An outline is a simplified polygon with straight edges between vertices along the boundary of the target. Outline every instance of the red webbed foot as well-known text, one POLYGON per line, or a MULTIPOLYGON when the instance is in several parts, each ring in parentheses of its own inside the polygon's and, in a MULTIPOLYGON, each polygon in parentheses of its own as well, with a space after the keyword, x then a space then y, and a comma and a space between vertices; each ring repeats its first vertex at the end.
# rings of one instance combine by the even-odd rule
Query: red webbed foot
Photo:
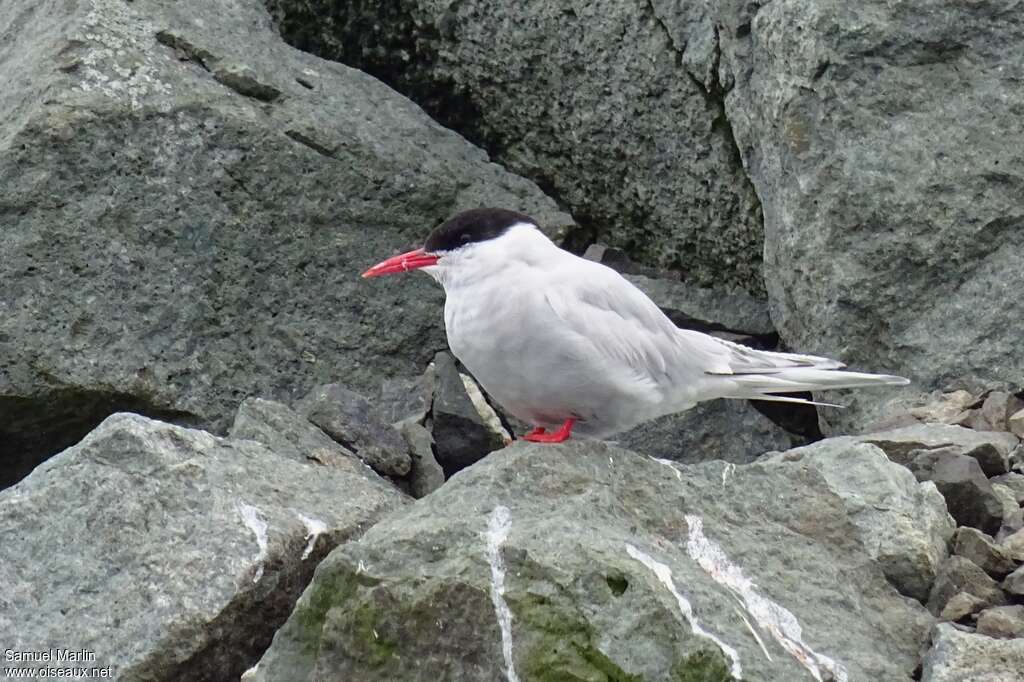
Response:
POLYGON ((570 438, 572 429, 576 419, 572 418, 566 420, 558 430, 548 434, 545 429, 541 427, 536 428, 532 431, 524 435, 523 439, 531 442, 546 443, 558 443, 566 441, 570 438))

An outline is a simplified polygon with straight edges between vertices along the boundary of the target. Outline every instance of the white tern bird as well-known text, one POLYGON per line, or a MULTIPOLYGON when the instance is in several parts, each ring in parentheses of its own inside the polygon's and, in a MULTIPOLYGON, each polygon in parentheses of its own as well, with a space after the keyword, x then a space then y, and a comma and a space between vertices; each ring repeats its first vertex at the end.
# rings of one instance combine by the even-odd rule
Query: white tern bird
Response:
POLYGON ((902 377, 842 371, 843 363, 822 357, 757 350, 691 330, 677 328, 646 295, 614 270, 564 251, 547 238, 530 216, 501 209, 475 209, 458 214, 432 231, 423 247, 388 259, 363 272, 363 278, 422 269, 442 285, 446 295, 444 314, 447 338, 453 353, 497 402, 513 415, 537 428, 523 437, 534 442, 562 442, 573 432, 602 439, 659 416, 687 410, 699 402, 719 398, 752 399, 805 403, 810 401, 777 393, 909 383, 902 377))

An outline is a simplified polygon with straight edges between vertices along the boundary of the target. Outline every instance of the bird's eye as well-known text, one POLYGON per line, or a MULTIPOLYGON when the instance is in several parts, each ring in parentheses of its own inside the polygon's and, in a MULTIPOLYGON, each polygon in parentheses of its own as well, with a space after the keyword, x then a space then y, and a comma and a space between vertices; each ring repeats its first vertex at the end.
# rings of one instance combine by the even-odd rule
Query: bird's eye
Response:
POLYGON ((459 242, 464 243, 468 243, 472 240, 471 235, 467 234, 463 234, 459 236, 459 242))

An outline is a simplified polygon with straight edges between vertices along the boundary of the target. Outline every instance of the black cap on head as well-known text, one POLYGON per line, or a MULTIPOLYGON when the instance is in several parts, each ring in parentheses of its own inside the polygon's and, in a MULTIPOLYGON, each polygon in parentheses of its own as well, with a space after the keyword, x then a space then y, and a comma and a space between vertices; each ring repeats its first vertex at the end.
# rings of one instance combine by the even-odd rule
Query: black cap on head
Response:
POLYGON ((428 253, 453 250, 470 243, 481 242, 501 236, 513 225, 520 223, 536 225, 535 221, 527 215, 509 210, 493 208, 479 208, 460 213, 439 226, 430 234, 423 248, 428 253))

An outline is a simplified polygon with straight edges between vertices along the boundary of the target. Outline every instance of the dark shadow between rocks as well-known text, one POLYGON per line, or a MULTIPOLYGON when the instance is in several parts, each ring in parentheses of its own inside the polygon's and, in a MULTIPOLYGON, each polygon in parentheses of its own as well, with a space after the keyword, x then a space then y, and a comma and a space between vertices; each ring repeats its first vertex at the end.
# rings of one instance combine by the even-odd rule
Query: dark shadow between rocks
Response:
POLYGON ((52 456, 77 443, 107 417, 118 412, 130 412, 184 426, 195 426, 199 419, 186 412, 157 407, 138 397, 125 394, 75 389, 60 389, 33 398, 0 396, 0 489, 7 488, 23 479, 38 465, 52 456))

